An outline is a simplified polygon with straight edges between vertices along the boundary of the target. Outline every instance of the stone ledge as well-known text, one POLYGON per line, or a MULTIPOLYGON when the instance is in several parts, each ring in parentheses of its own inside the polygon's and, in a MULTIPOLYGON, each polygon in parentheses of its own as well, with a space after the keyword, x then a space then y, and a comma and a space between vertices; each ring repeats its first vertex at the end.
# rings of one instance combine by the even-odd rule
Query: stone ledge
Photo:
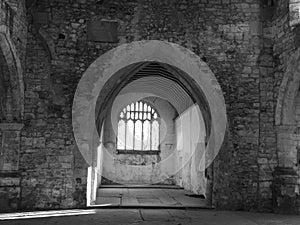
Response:
POLYGON ((24 126, 24 124, 22 123, 0 123, 0 130, 3 131, 20 131, 24 126))
POLYGON ((20 186, 20 179, 22 178, 18 177, 4 177, 6 178, 1 178, 0 181, 0 188, 7 187, 16 187, 20 186))
POLYGON ((0 171, 0 178, 17 178, 21 177, 21 172, 17 171, 0 171))
POLYGON ((272 173, 276 176, 287 176, 298 177, 298 174, 297 173, 293 168, 289 167, 276 167, 274 172, 272 173))
POLYGON ((160 150, 122 150, 118 149, 116 150, 117 154, 126 154, 141 155, 159 155, 161 153, 160 150))

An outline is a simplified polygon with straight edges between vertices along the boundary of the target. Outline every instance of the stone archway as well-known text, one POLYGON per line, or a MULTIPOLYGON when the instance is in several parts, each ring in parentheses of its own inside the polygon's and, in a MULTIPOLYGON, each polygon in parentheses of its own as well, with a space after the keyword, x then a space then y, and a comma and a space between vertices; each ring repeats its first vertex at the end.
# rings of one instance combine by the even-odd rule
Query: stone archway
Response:
POLYGON ((300 147, 298 141, 300 133, 299 132, 299 120, 296 114, 299 99, 300 73, 300 48, 289 58, 287 67, 281 85, 279 89, 276 109, 275 120, 277 131, 278 166, 274 172, 273 190, 274 208, 276 211, 283 212, 290 212, 296 209, 297 199, 297 195, 299 195, 299 185, 296 183, 300 181, 299 177, 300 171, 297 164, 297 152, 300 147))
MULTIPOLYGON (((107 85, 107 81, 115 74, 127 66, 143 62, 149 62, 153 61, 166 64, 179 69, 184 72, 195 85, 196 89, 202 94, 206 101, 211 120, 209 131, 210 135, 207 141, 206 152, 209 155, 207 163, 210 164, 218 153, 222 144, 224 139, 227 122, 225 101, 220 87, 214 75, 205 62, 198 56, 189 50, 176 44, 163 41, 152 40, 148 41, 140 41, 122 45, 109 51, 97 59, 86 71, 80 81, 74 98, 73 107, 73 129, 75 138, 78 146, 87 163, 93 168, 97 168, 97 154, 96 150, 99 143, 99 138, 95 122, 96 121, 95 114, 97 100, 100 92, 103 90, 113 88, 107 85)), ((90 194, 96 190, 91 190, 90 194)))
POLYGON ((24 91, 21 64, 16 52, 14 45, 11 41, 9 30, 6 26, 0 26, 0 107, 0 173, 1 177, 7 178, 0 184, 0 188, 5 187, 8 191, 0 194, 1 207, 5 210, 17 209, 19 204, 20 188, 19 158, 20 144, 21 140, 20 136, 20 132, 24 125, 20 122, 22 122, 24 106, 24 91))
POLYGON ((19 59, 16 53, 16 49, 10 39, 8 28, 5 26, 0 26, 0 49, 3 61, 3 65, 4 64, 7 70, 7 74, 8 86, 9 86, 7 91, 9 91, 11 95, 10 101, 11 101, 12 115, 8 115, 13 118, 5 118, 5 120, 12 120, 9 122, 20 122, 23 116, 24 106, 24 86, 23 81, 21 64, 19 59))
POLYGON ((280 87, 277 102, 275 118, 275 122, 277 127, 278 139, 278 144, 277 142, 278 149, 279 167, 293 167, 293 164, 295 164, 295 158, 291 158, 287 155, 287 151, 291 151, 293 147, 293 136, 294 132, 297 127, 295 119, 295 100, 297 96, 299 88, 300 82, 300 63, 300 49, 299 49, 290 57, 289 62, 280 87))

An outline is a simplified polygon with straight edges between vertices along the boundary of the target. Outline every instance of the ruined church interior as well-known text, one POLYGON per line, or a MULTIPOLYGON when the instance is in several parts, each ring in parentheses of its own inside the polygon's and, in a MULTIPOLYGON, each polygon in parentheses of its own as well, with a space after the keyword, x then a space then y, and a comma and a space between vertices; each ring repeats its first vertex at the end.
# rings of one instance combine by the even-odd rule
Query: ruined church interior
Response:
POLYGON ((190 224, 235 224, 246 224, 250 217, 253 224, 283 224, 281 215, 289 213, 290 224, 300 224, 300 159, 300 1, 292 0, 0 0, 0 224, 64 223, 84 224, 190 224), (31 218, 47 217, 41 223, 31 218), (63 222, 50 220, 61 217, 63 222), (252 213, 238 216, 238 212, 252 213))

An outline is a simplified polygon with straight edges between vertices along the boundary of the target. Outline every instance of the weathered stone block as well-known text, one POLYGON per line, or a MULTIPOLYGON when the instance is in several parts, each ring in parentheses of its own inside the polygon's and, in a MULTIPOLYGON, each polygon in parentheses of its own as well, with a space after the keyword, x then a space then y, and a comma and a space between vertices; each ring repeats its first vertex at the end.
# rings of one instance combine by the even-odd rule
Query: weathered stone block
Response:
POLYGON ((34 15, 34 23, 38 25, 43 25, 48 24, 48 13, 46 12, 36 12, 34 15))
POLYGON ((65 169, 68 169, 72 168, 72 163, 61 163, 61 167, 65 169))
POLYGON ((2 178, 0 180, 0 187, 3 186, 19 186, 20 184, 20 178, 6 177, 2 178))
POLYGON ((70 155, 66 156, 59 156, 58 160, 60 161, 58 162, 69 162, 69 163, 73 162, 74 158, 73 155, 70 155))
POLYGON ((118 23, 114 21, 89 21, 87 25, 87 30, 88 40, 92 41, 101 42, 117 42, 118 40, 118 33, 117 29, 118 27, 118 23))
POLYGON ((39 137, 41 138, 35 138, 33 139, 33 143, 32 145, 36 148, 41 148, 41 149, 45 148, 45 145, 46 141, 44 137, 39 137))
POLYGON ((263 30, 262 26, 262 23, 259 21, 251 21, 250 24, 250 31, 251 35, 262 35, 262 28, 263 30))

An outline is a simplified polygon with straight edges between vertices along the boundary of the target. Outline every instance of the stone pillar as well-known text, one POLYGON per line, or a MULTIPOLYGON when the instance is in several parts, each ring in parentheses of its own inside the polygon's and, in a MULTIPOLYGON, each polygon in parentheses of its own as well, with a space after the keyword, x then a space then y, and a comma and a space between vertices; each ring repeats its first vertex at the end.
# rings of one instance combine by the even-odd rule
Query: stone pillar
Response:
POLYGON ((274 172, 273 175, 273 183, 272 187, 273 191, 273 203, 274 211, 277 213, 295 213, 299 208, 298 204, 299 196, 298 184, 297 183, 298 176, 296 172, 293 168, 289 167, 277 167, 274 172))
POLYGON ((19 123, 0 123, 1 138, 0 143, 0 212, 8 211, 12 211, 18 209, 19 202, 20 196, 20 180, 19 165, 20 139, 20 132, 24 125, 19 123))

